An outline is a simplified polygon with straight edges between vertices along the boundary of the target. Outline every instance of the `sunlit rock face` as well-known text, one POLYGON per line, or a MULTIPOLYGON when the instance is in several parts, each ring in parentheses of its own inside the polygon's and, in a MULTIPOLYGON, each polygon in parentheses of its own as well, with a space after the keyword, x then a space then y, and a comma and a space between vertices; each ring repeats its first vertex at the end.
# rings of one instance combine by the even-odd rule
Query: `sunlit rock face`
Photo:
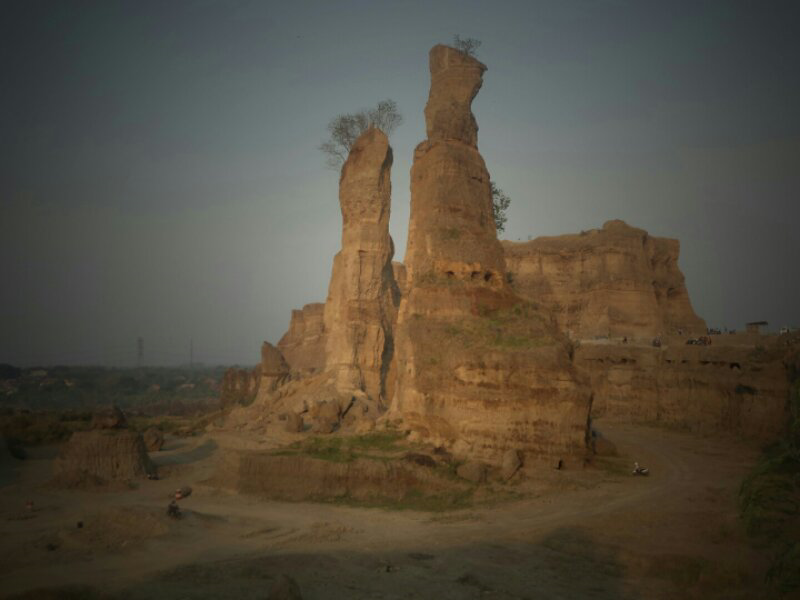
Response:
POLYGON ((392 258, 394 250, 389 233, 392 152, 386 135, 378 129, 370 128, 356 140, 342 169, 339 190, 339 197, 343 220, 342 247, 335 257, 324 315, 325 328, 327 332, 325 369, 336 375, 336 386, 344 394, 354 391, 363 391, 373 400, 385 398, 384 381, 393 349, 392 330, 399 294, 393 275, 392 258))
POLYGON ((503 249, 496 236, 488 171, 477 148, 477 127, 470 105, 481 86, 485 65, 457 50, 439 44, 430 51, 431 89, 425 112, 428 138, 416 148, 411 173, 411 210, 405 266, 405 288, 396 328, 397 380, 391 414, 422 439, 451 448, 455 453, 499 464, 507 450, 522 450, 527 465, 535 461, 580 460, 585 456, 590 393, 572 368, 564 340, 549 317, 515 294, 507 282, 503 249))
POLYGON ((257 370, 258 382, 257 397, 259 398, 272 393, 289 379, 290 375, 290 368, 283 355, 278 348, 264 340, 261 350, 261 361, 257 370))
POLYGON ((506 265, 514 290, 522 297, 541 304, 554 315, 561 330, 574 338, 588 338, 601 336, 650 338, 682 331, 687 334, 705 334, 705 322, 693 312, 682 273, 678 266, 679 244, 677 240, 650 236, 646 231, 629 226, 621 220, 606 222, 602 229, 567 235, 538 238, 528 242, 503 242, 506 265))
POLYGON ((575 350, 575 365, 590 377, 594 394, 593 415, 634 422, 659 423, 705 433, 726 433, 767 442, 775 440, 785 428, 787 420, 787 399, 790 379, 784 354, 773 346, 759 346, 760 350, 747 340, 743 343, 734 336, 714 336, 711 346, 686 345, 684 337, 676 336, 665 338, 661 347, 638 344, 583 343, 575 350))
POLYGON ((325 363, 325 355, 326 335, 324 321, 324 303, 312 303, 306 305, 301 309, 293 309, 288 330, 280 340, 277 346, 292 370, 301 374, 308 374, 318 372, 324 369, 325 363))

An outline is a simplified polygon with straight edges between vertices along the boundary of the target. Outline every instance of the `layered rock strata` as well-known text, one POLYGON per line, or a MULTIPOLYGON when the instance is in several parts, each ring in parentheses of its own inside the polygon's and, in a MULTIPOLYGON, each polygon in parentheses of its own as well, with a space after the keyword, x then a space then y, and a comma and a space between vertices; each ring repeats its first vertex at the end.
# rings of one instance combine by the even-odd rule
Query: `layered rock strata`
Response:
POLYGON ((388 227, 390 213, 392 152, 386 135, 378 129, 370 128, 356 140, 341 171, 339 197, 343 222, 341 250, 336 254, 324 312, 326 336, 325 357, 325 370, 335 374, 337 389, 345 395, 354 391, 363 391, 373 400, 385 398, 384 386, 386 371, 393 351, 392 328, 400 295, 393 277, 392 257, 394 250, 388 227))
POLYGON ((499 464, 507 450, 523 451, 526 466, 538 461, 581 460, 585 456, 590 394, 570 364, 566 345, 549 318, 514 293, 506 281, 503 249, 496 236, 488 171, 476 146, 477 126, 470 105, 480 88, 485 65, 458 50, 440 45, 430 51, 431 89, 425 112, 428 138, 416 148, 411 174, 411 211, 405 267, 407 292, 401 303, 396 329, 397 385, 391 411, 416 438, 445 446, 457 454, 499 464))
POLYGON ((622 221, 615 220, 605 223, 602 229, 584 232, 580 234, 544 237, 521 243, 504 241, 505 263, 515 291, 524 298, 540 303, 554 315, 561 330, 574 338, 609 337, 649 338, 681 331, 688 334, 705 334, 705 322, 696 315, 691 306, 683 275, 678 266, 679 244, 677 240, 650 236, 646 231, 629 226, 622 221))
POLYGON ((149 458, 143 437, 140 433, 127 429, 127 424, 124 414, 115 406, 111 411, 100 412, 93 421, 91 430, 74 432, 70 438, 61 448, 58 456, 53 463, 55 484, 66 487, 90 487, 142 478, 157 471, 149 458), (109 420, 109 414, 114 418, 109 420))
POLYGON ((292 311, 289 327, 287 331, 277 344, 279 349, 292 370, 305 375, 322 371, 325 365, 326 334, 324 320, 325 303, 312 303, 292 311))
POLYGON ((767 442, 776 439, 787 422, 787 395, 790 387, 787 369, 779 354, 762 346, 728 344, 724 336, 715 336, 711 346, 686 346, 684 338, 667 339, 662 347, 628 344, 581 343, 575 351, 575 364, 590 377, 594 394, 593 415, 626 421, 659 423, 705 433, 727 433, 767 442))

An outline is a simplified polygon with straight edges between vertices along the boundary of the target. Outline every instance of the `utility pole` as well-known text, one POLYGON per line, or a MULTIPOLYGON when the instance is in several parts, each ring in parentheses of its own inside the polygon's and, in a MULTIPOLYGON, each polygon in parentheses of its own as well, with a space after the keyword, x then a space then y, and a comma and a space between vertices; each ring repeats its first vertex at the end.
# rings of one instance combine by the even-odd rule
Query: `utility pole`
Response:
POLYGON ((143 362, 144 346, 144 342, 142 337, 137 337, 137 367, 141 367, 143 362))

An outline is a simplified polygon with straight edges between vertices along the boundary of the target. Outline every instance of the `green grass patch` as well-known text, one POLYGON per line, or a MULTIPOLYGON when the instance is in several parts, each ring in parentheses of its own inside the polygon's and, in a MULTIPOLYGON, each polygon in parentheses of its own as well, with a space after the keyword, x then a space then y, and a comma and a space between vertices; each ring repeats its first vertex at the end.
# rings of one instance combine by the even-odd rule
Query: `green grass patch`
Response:
POLYGON ((402 439, 402 434, 396 431, 377 432, 356 436, 314 436, 302 441, 296 442, 284 448, 274 451, 272 455, 305 455, 313 458, 335 462, 350 462, 360 458, 365 458, 375 460, 387 460, 393 458, 404 449, 398 444, 402 439))

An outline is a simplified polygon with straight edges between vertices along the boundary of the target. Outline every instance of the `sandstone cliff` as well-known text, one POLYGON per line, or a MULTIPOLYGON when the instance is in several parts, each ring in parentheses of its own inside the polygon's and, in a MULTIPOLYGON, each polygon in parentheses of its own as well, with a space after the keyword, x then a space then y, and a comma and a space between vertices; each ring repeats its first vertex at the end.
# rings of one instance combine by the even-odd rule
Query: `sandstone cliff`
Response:
POLYGON ((313 303, 305 305, 302 309, 293 310, 288 330, 280 340, 277 345, 292 370, 304 374, 308 374, 321 371, 325 365, 326 332, 324 322, 324 303, 313 303))
POLYGON ((585 453, 590 394, 571 366, 565 344, 548 317, 513 293, 506 281, 503 250, 496 236, 488 171, 477 148, 477 127, 470 104, 480 88, 485 65, 457 50, 439 44, 430 51, 431 90, 425 112, 428 138, 416 148, 411 174, 411 210, 405 267, 407 293, 402 300, 396 328, 397 384, 391 411, 417 438, 449 447, 457 454, 499 463, 505 450, 523 450, 526 462, 582 459, 585 453))
POLYGON ((590 376, 594 394, 593 415, 609 417, 619 420, 658 423, 706 433, 718 432, 738 435, 767 442, 776 439, 787 421, 786 409, 789 379, 780 351, 750 344, 736 345, 726 336, 714 336, 711 346, 686 346, 685 339, 677 337, 664 340, 663 347, 628 344, 581 343, 575 351, 575 365, 590 376))
POLYGON ((374 400, 385 398, 385 376, 393 350, 392 330, 399 294, 393 277, 392 258, 394 250, 389 231, 391 192, 390 171, 392 163, 392 152, 386 135, 378 129, 370 128, 355 141, 341 171, 339 197, 343 221, 341 249, 335 257, 324 313, 326 336, 325 370, 335 375, 337 389, 344 395, 362 391, 374 400))
POLYGON ((589 338, 599 336, 652 338, 681 330, 688 334, 705 334, 705 323, 693 312, 683 276, 678 266, 679 244, 677 240, 653 237, 616 219, 608 222, 600 229, 577 234, 538 238, 526 243, 503 242, 506 265, 515 290, 522 297, 541 304, 552 312, 562 330, 574 338, 589 338))
POLYGON ((246 369, 235 367, 231 367, 226 370, 223 376, 220 387, 220 402, 222 406, 228 406, 240 404, 246 405, 253 401, 258 391, 260 376, 259 369, 246 369))

